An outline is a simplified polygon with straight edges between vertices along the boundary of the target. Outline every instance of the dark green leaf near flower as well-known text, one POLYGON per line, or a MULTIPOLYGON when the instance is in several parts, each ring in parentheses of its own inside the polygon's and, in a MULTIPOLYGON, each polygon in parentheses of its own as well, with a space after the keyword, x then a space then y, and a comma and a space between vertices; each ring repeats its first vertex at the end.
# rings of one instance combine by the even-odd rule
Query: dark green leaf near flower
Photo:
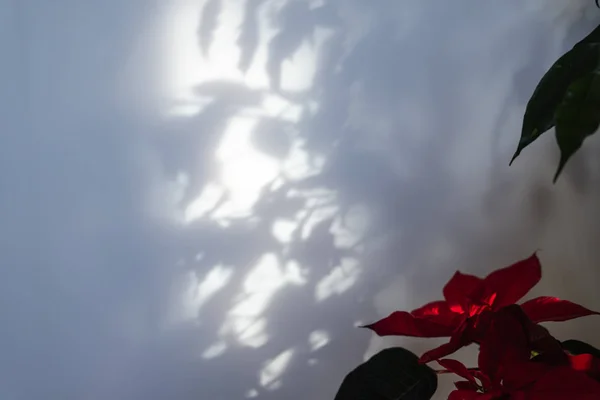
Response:
POLYGON ((424 364, 420 364, 416 355, 405 349, 398 347, 383 350, 355 369, 346 376, 334 400, 430 400, 437 388, 437 375, 433 370, 424 364))

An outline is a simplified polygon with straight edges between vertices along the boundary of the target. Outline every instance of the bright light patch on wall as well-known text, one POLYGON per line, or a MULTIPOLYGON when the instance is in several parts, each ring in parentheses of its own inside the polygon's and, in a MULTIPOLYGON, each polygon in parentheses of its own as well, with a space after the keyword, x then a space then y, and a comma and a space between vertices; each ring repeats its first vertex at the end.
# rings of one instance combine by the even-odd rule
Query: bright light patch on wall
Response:
POLYGON ((304 145, 302 141, 297 139, 293 141, 288 157, 282 162, 282 169, 287 179, 294 180, 302 179, 312 175, 315 175, 321 172, 325 163, 325 158, 318 156, 310 156, 303 146, 304 145))
POLYGON ((197 318, 201 307, 213 296, 227 285, 233 275, 233 269, 221 266, 215 266, 205 276, 203 280, 199 281, 196 273, 190 272, 189 275, 188 288, 183 296, 182 319, 187 320, 197 318))
POLYGON ((336 216, 339 210, 338 206, 329 206, 325 207, 321 207, 317 208, 313 211, 305 222, 302 228, 301 237, 303 239, 307 239, 311 234, 314 228, 320 223, 332 218, 336 216))
POLYGON ((216 358, 223 354, 226 350, 227 349, 227 345, 223 342, 222 341, 214 344, 208 347, 202 354, 202 358, 207 360, 216 358))
POLYGON ((301 105, 292 103, 291 101, 279 95, 273 94, 268 94, 264 96, 262 104, 262 114, 269 117, 276 117, 282 120, 294 123, 299 121, 303 110, 301 105))
POLYGON ((361 238, 361 234, 366 230, 368 222, 367 208, 356 206, 346 213, 343 218, 339 216, 335 218, 331 227, 331 231, 334 237, 334 243, 337 248, 350 248, 358 244, 361 238))
POLYGON ((311 351, 315 351, 325 346, 329 343, 330 339, 329 335, 326 331, 322 330, 317 330, 310 333, 308 340, 310 347, 311 351))
POLYGON ((273 237, 282 243, 290 243, 292 239, 294 233, 298 227, 298 222, 296 221, 284 219, 276 219, 272 225, 271 230, 273 237))
POLYGON ((225 286, 231 278, 233 274, 233 269, 221 266, 216 266, 208 273, 198 287, 197 297, 200 302, 204 302, 225 286))
POLYGON ((292 284, 297 285, 303 285, 307 283, 307 275, 306 271, 302 268, 298 262, 294 260, 289 260, 291 261, 286 262, 285 269, 285 273, 287 281, 292 284))
MULTIPOLYGON (((254 61, 245 74, 238 67, 241 53, 239 45, 239 29, 245 18, 246 1, 234 0, 222 0, 218 22, 206 55, 200 52, 198 41, 207 38, 198 38, 198 22, 201 18, 207 1, 180 0, 174 2, 173 8, 166 18, 164 28, 164 44, 167 63, 166 84, 169 91, 182 101, 194 101, 192 88, 199 83, 214 80, 237 82, 251 88, 267 89, 269 85, 269 77, 266 71, 266 66, 269 55, 269 42, 277 32, 277 28, 273 26, 272 13, 282 6, 282 2, 269 2, 257 12, 258 21, 259 41, 254 57, 254 61)), ((298 92, 308 90, 312 86, 317 67, 317 57, 326 41, 333 33, 332 29, 318 28, 314 31, 310 41, 305 41, 289 60, 284 61, 282 65, 281 87, 286 90, 298 92)), ((170 112, 181 116, 194 112, 194 106, 185 108, 179 105, 170 112)))
MULTIPOLYGON (((188 223, 196 219, 209 217, 226 226, 231 217, 251 217, 252 209, 264 189, 282 175, 287 179, 300 179, 321 172, 325 160, 308 154, 302 141, 293 137, 293 124, 300 122, 302 116, 318 110, 319 102, 314 99, 290 100, 279 94, 269 92, 269 79, 266 69, 269 53, 269 41, 277 33, 272 16, 285 4, 285 0, 265 1, 258 10, 259 43, 248 71, 243 73, 239 68, 241 51, 240 28, 244 20, 247 0, 222 0, 216 28, 205 54, 200 51, 198 32, 198 22, 207 2, 202 0, 174 0, 172 12, 166 17, 164 29, 164 58, 167 62, 166 85, 173 104, 172 113, 182 117, 199 112, 214 98, 199 98, 193 89, 199 84, 212 81, 228 82, 247 88, 260 89, 263 100, 252 108, 243 109, 227 122, 214 157, 218 178, 206 185, 198 198, 185 206, 184 219, 188 223), (281 120, 290 126, 291 148, 285 161, 269 156, 255 148, 252 142, 252 134, 260 119, 266 117, 281 120)), ((234 335, 241 344, 255 347, 262 346, 267 340, 265 312, 276 293, 289 284, 306 284, 306 274, 298 263, 290 262, 283 265, 274 254, 265 254, 256 264, 246 277, 235 304, 229 311, 222 332, 234 335)), ((318 27, 310 39, 305 41, 288 60, 282 63, 281 88, 295 92, 307 91, 313 85, 318 66, 318 57, 334 31, 318 27)), ((200 281, 195 275, 190 278, 190 288, 185 294, 185 312, 188 318, 196 318, 202 305, 230 281, 233 271, 222 266, 216 266, 200 281)), ((308 200, 309 220, 303 227, 302 237, 306 238, 318 223, 334 216, 339 210, 335 206, 336 195, 332 191, 324 189, 300 194, 308 200)), ((315 295, 319 301, 344 291, 353 285, 358 274, 358 266, 346 260, 317 285, 315 295)), ((289 243, 298 225, 298 220, 280 219, 272 225, 272 234, 282 243, 289 243)), ((284 353, 272 361, 261 374, 261 381, 270 388, 277 386, 276 366, 287 365, 292 354, 284 353)), ((321 7, 322 1, 314 0, 310 7, 321 7)), ((211 350, 208 355, 215 353, 218 347, 211 350)))
POLYGON ((262 256, 256 266, 247 277, 244 283, 244 290, 248 293, 273 293, 284 285, 284 277, 279 265, 279 261, 276 255, 271 253, 269 253, 262 256))
POLYGON ((342 294, 353 286, 356 282, 359 276, 360 270, 358 266, 358 262, 354 259, 350 258, 343 258, 340 266, 336 267, 326 276, 317 283, 315 291, 315 297, 317 301, 322 301, 330 297, 335 294, 342 294))
POLYGON ((245 75, 238 67, 241 51, 239 44, 239 29, 245 17, 245 8, 247 0, 221 0, 221 9, 217 19, 217 25, 210 42, 207 54, 201 54, 198 41, 207 39, 198 37, 198 21, 202 20, 207 0, 174 0, 171 10, 165 15, 163 25, 163 45, 166 63, 165 85, 170 96, 174 96, 180 102, 167 113, 171 115, 189 115, 197 111, 197 101, 192 89, 199 83, 215 80, 237 82, 247 87, 258 89, 267 89, 269 85, 269 78, 265 67, 268 55, 268 42, 277 32, 273 26, 268 7, 263 7, 258 15, 259 43, 255 53, 254 62, 245 75), (187 107, 181 104, 189 101, 192 105, 187 107))
POLYGON ((204 107, 203 105, 192 102, 187 102, 189 103, 177 104, 173 105, 169 110, 167 114, 168 116, 177 117, 188 117, 196 115, 200 113, 204 107))
POLYGON ((163 31, 164 42, 163 44, 166 63, 165 83, 171 95, 175 95, 178 100, 188 100, 191 95, 191 87, 206 78, 205 71, 202 67, 205 62, 199 52, 196 31, 200 12, 204 3, 203 1, 182 0, 174 3, 172 10, 165 16, 163 31))
POLYGON ((239 302, 229 311, 228 320, 226 324, 225 332, 231 331, 237 338, 240 343, 253 347, 257 347, 263 344, 267 337, 264 332, 265 322, 260 322, 260 317, 270 302, 272 297, 285 283, 284 277, 277 258, 274 254, 267 254, 262 257, 254 268, 248 275, 243 285, 243 291, 239 296, 239 302))
POLYGON ((236 117, 231 120, 224 134, 216 153, 217 160, 221 165, 221 174, 220 181, 226 189, 228 194, 228 201, 215 216, 224 216, 247 213, 259 197, 262 189, 265 185, 275 179, 279 172, 279 164, 277 160, 270 157, 255 149, 251 142, 251 134, 257 122, 256 118, 236 117))
POLYGON ((192 222, 192 221, 205 216, 206 213, 214 209, 218 202, 224 195, 223 189, 218 185, 214 183, 208 183, 203 189, 199 197, 194 200, 185 208, 184 219, 186 223, 192 222))
POLYGON ((273 389, 276 382, 281 376, 289 365, 293 357, 294 353, 294 349, 288 349, 266 363, 262 369, 259 374, 259 381, 262 386, 268 388, 273 389))
MULTIPOLYGON (((199 0, 175 0, 172 11, 165 19, 165 52, 168 63, 167 83, 175 103, 172 112, 178 115, 191 115, 200 111, 211 99, 200 99, 194 92, 194 87, 199 84, 216 80, 237 83, 245 87, 264 90, 263 102, 257 106, 254 113, 249 109, 243 110, 229 122, 215 156, 220 167, 221 177, 216 184, 223 187, 228 199, 213 216, 217 220, 233 217, 249 216, 249 211, 260 195, 260 190, 280 172, 282 161, 290 178, 300 178, 315 172, 314 161, 309 168, 308 157, 298 143, 293 144, 288 160, 276 160, 253 148, 250 138, 253 129, 260 118, 266 116, 293 123, 299 121, 306 107, 275 93, 268 93, 269 81, 266 70, 270 40, 277 32, 271 15, 286 2, 267 2, 259 8, 258 17, 259 41, 254 60, 247 73, 241 73, 238 64, 241 55, 239 30, 245 18, 246 0, 222 0, 215 30, 211 34, 211 41, 205 55, 200 51, 198 40, 207 39, 198 37, 198 25, 207 2, 199 0)), ((316 71, 318 54, 333 31, 320 28, 315 30, 311 40, 304 43, 289 60, 285 61, 282 66, 283 87, 295 91, 310 89, 316 71)), ((220 195, 214 184, 208 186, 198 199, 187 205, 184 220, 188 222, 205 216, 220 195)), ((309 100, 310 105, 316 106, 315 100, 309 100)))
POLYGON ((245 295, 243 299, 235 306, 231 310, 232 315, 234 315, 238 318, 254 317, 258 316, 265 310, 269 303, 271 299, 273 292, 269 291, 265 291, 263 292, 254 292, 250 294, 245 295))
POLYGON ((260 86, 267 87, 268 81, 264 75, 255 73, 245 78, 237 66, 241 50, 237 44, 238 30, 244 16, 245 1, 227 0, 221 0, 222 9, 218 17, 218 25, 215 31, 206 56, 201 53, 198 42, 198 22, 203 17, 204 7, 208 1, 190 0, 174 1, 173 8, 165 20, 164 30, 165 44, 165 52, 168 56, 167 73, 167 84, 171 91, 175 93, 178 99, 191 99, 191 88, 199 83, 212 80, 224 80, 235 81, 256 87, 260 86))
POLYGON ((269 337, 266 332, 266 319, 264 318, 257 319, 253 318, 238 318, 234 321, 233 328, 237 335, 238 342, 242 345, 254 348, 263 347, 268 341, 269 337))
POLYGON ((218 25, 216 30, 213 34, 213 39, 209 47, 207 65, 205 74, 212 79, 219 79, 238 80, 242 78, 241 74, 237 66, 240 54, 240 48, 236 44, 239 34, 239 26, 242 24, 244 16, 244 1, 226 0, 221 0, 222 8, 221 12, 218 17, 218 25))
POLYGON ((268 338, 265 331, 266 321, 263 315, 275 294, 289 284, 304 284, 306 280, 298 266, 288 262, 283 269, 276 255, 269 253, 262 256, 244 280, 242 292, 238 296, 238 302, 228 313, 227 321, 221 331, 225 334, 232 333, 241 344, 256 347, 264 345, 268 338))

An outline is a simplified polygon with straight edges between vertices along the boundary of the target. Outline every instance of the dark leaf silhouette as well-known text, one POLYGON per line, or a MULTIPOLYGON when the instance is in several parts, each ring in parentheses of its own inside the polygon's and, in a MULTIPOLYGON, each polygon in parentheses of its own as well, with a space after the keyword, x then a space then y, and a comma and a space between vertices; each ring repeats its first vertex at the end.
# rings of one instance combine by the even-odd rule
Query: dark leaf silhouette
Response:
POLYGON ((570 353, 574 355, 586 354, 590 354, 596 358, 600 358, 600 350, 584 342, 577 340, 571 339, 573 340, 566 340, 561 343, 564 349, 570 353))
POLYGON ((259 11, 260 7, 264 0, 250 0, 246 3, 245 10, 245 16, 244 21, 241 27, 240 34, 238 42, 241 52, 238 66, 242 72, 247 72, 250 67, 258 49, 259 41, 258 10, 259 11))
POLYGON ((277 35, 273 37, 269 43, 269 57, 267 63, 267 68, 273 89, 279 92, 281 84, 282 63, 293 55, 306 39, 311 40, 315 25, 307 2, 296 2, 286 4, 278 17, 279 25, 283 27, 277 35))
POLYGON ((555 111, 561 103, 571 84, 578 79, 594 70, 598 61, 599 45, 594 43, 582 43, 578 44, 572 49, 557 60, 540 81, 528 103, 524 117, 520 141, 517 149, 511 160, 511 164, 518 157, 522 150, 555 125, 555 111))
POLYGON ((594 71, 571 84, 568 89, 564 99, 556 111, 556 137, 561 153, 559 165, 553 181, 556 181, 562 170, 570 158, 581 146, 586 137, 595 133, 600 124, 600 80, 598 77, 598 72, 594 71))
POLYGON ((584 38, 577 44, 596 43, 600 43, 600 25, 597 27, 584 38))
POLYGON ((197 34, 198 34, 199 45, 203 55, 206 56, 210 46, 213 41, 214 32, 217 28, 218 20, 222 7, 221 0, 208 0, 202 10, 202 15, 197 34))
POLYGON ((437 375, 431 368, 418 362, 418 356, 405 349, 397 347, 384 350, 380 352, 348 374, 344 380, 334 400, 430 400, 437 388, 437 375))

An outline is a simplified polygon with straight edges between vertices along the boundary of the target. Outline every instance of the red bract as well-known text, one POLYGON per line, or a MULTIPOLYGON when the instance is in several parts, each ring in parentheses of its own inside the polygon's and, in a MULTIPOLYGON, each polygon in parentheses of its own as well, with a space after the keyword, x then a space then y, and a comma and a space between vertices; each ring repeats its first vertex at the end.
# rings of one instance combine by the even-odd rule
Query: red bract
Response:
MULTIPOLYGON (((464 388, 458 381, 457 386, 458 388, 449 395, 448 400, 576 400, 596 400, 600 398, 600 384, 582 373, 566 367, 549 367, 541 365, 545 368, 540 371, 536 381, 522 387, 505 384, 499 388, 484 392, 478 391, 474 389, 464 388)), ((529 364, 518 369, 522 370, 528 370, 529 364)))
POLYGON ((569 355, 568 357, 569 363, 572 369, 579 371, 585 372, 589 376, 597 381, 600 381, 600 360, 596 358, 590 354, 581 354, 579 355, 569 355))
MULTIPOLYGON (((475 276, 456 272, 443 289, 444 300, 432 302, 411 312, 398 311, 375 323, 366 326, 381 336, 395 335, 421 337, 450 337, 450 341, 424 354, 421 358, 421 362, 428 362, 445 356, 473 342, 479 342, 483 339, 493 313, 520 300, 541 278, 541 266, 537 255, 533 255, 510 266, 493 272, 483 279, 475 276)), ((573 303, 552 297, 541 297, 525 302, 522 306, 524 311, 534 322, 553 321, 563 321, 579 317, 598 313, 573 303)))
MULTIPOLYGON (((536 358, 531 360, 531 335, 529 331, 533 323, 529 320, 518 306, 514 305, 505 308, 494 315, 485 339, 481 344, 478 364, 480 370, 469 370, 460 362, 453 360, 440 360, 439 363, 448 370, 467 380, 456 383, 457 389, 450 394, 449 400, 569 400, 573 399, 588 400, 600 398, 600 383, 585 375, 591 366, 589 356, 579 357, 573 366, 566 363, 555 364, 542 362, 536 358)), ((549 347, 549 352, 553 353, 556 349, 563 354, 560 348, 549 347)), ((556 340, 547 334, 549 339, 556 340)), ((557 354, 550 354, 553 358, 557 354)))

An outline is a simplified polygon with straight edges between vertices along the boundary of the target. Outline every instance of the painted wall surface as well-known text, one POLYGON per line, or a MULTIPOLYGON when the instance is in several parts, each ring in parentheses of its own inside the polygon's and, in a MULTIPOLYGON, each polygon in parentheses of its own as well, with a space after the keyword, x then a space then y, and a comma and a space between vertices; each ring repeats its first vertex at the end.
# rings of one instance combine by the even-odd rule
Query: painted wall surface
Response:
MULTIPOLYGON (((538 251, 547 273, 533 295, 550 294, 600 308, 599 140, 591 137, 554 186, 550 183, 559 155, 551 133, 534 143, 510 169, 507 164, 517 143, 524 106, 541 75, 559 55, 600 22, 600 13, 591 0, 420 1, 346 0, 0 0, 0 280, 0 399, 55 399, 59 400, 332 399, 344 374, 382 347, 400 344, 419 352, 434 342, 377 338, 354 326, 440 297, 441 286, 456 269, 481 275, 538 251)), ((598 320, 592 317, 555 327, 560 338, 577 337, 597 344, 598 320)))

